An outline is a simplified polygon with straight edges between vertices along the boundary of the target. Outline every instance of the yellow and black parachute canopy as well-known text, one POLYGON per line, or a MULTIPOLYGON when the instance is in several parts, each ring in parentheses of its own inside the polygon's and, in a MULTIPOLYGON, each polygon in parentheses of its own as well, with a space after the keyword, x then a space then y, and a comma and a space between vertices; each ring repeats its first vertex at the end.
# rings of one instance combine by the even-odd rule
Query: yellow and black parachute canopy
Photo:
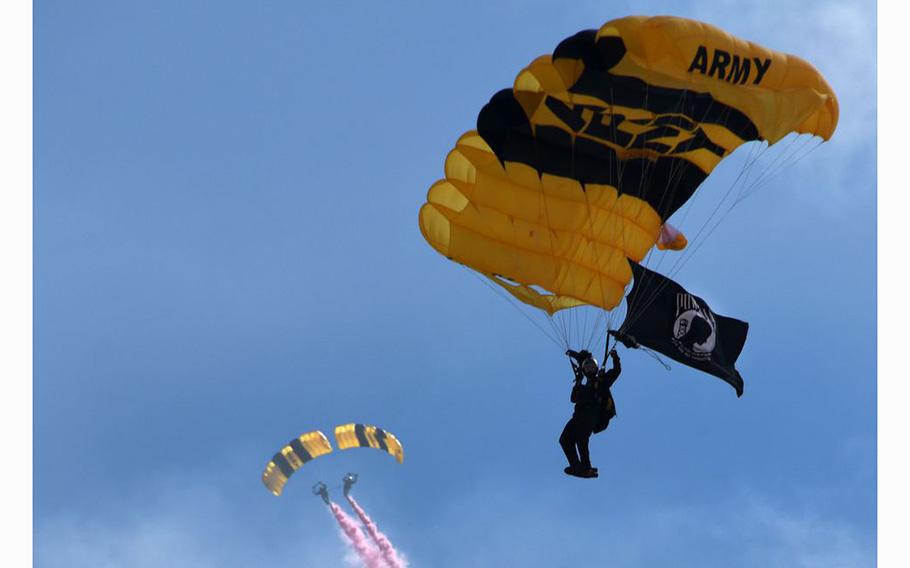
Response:
POLYGON ((560 43, 552 53, 537 58, 517 75, 512 88, 496 93, 478 115, 477 130, 464 133, 446 159, 445 178, 433 184, 418 217, 423 237, 441 254, 482 273, 522 301, 551 314, 559 310, 586 304, 610 310, 619 303, 632 276, 626 258, 640 262, 657 241, 664 223, 687 200, 722 159, 746 141, 776 142, 791 131, 829 138, 837 125, 838 105, 832 89, 814 67, 803 60, 737 38, 713 26, 681 17, 633 17, 610 21, 597 30, 582 31, 560 43))
MULTIPOLYGON (((280 495, 292 474, 313 459, 332 452, 332 447, 326 436, 320 431, 309 431, 292 440, 277 453, 268 462, 262 475, 263 484, 276 496, 280 495)), ((382 450, 396 458, 399 463, 403 463, 403 447, 394 435, 375 426, 354 423, 337 426, 335 430, 335 436, 339 449, 345 449, 356 447, 368 447, 382 450)))
POLYGON ((357 423, 350 423, 335 427, 335 436, 338 447, 343 450, 356 447, 365 447, 379 449, 392 455, 399 463, 403 463, 403 449, 400 443, 394 435, 375 426, 357 423))
POLYGON ((266 487, 276 496, 280 495, 285 485, 292 474, 309 461, 318 457, 332 452, 332 448, 326 436, 321 431, 312 431, 303 434, 291 441, 277 453, 273 457, 268 463, 262 475, 262 480, 266 487))

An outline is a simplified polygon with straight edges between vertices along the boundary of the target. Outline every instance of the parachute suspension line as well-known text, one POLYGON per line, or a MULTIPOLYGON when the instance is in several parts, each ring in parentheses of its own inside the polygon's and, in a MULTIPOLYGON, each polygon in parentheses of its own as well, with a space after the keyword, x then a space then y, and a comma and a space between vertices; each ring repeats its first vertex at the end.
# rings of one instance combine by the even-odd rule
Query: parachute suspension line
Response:
POLYGON ((589 347, 593 345, 595 341, 599 336, 600 329, 604 329, 604 336, 606 331, 606 322, 607 318, 605 314, 608 312, 602 309, 598 311, 590 330, 590 334, 585 337, 585 345, 589 347))
MULTIPOLYGON (((709 230, 705 236, 697 242, 683 262, 688 261, 697 251, 735 207, 747 197, 754 194, 759 188, 767 184, 770 179, 804 158, 821 145, 820 143, 805 151, 805 143, 791 152, 793 145, 797 142, 794 140, 775 158, 776 162, 784 152, 790 154, 772 175, 764 175, 747 187, 748 175, 744 176, 745 181, 741 185, 739 194, 725 211, 709 230), (801 153, 795 160, 791 158, 801 153)), ((759 157, 768 151, 769 146, 765 146, 760 151, 754 162, 744 165, 743 170, 750 170, 759 157)), ((721 203, 725 200, 742 176, 742 172, 733 183, 721 203)))
POLYGON ((765 186, 775 177, 803 160, 811 154, 824 143, 824 139, 812 135, 808 135, 807 141, 818 140, 816 144, 812 145, 806 150, 806 146, 809 146, 808 141, 799 148, 775 171, 764 176, 752 184, 742 190, 737 200, 737 204, 758 192, 761 188, 765 186))
POLYGON ((767 146, 763 140, 754 144, 750 144, 749 154, 746 159, 736 179, 734 180, 733 185, 740 184, 741 187, 737 201, 740 199, 743 193, 743 188, 747 187, 749 179, 751 175, 753 167, 764 154, 767 146))
MULTIPOLYGON (((584 341, 585 348, 590 351, 594 343, 605 328, 613 316, 612 311, 600 306, 595 315, 589 331, 585 336, 584 341)), ((613 217, 617 217, 617 208, 620 196, 619 185, 619 179, 621 175, 621 170, 618 157, 618 153, 614 148, 612 159, 608 161, 609 172, 608 179, 617 180, 614 189, 616 193, 616 198, 610 206, 608 214, 613 217), (614 177, 614 171, 618 174, 614 177)), ((613 99, 613 89, 611 85, 610 117, 611 127, 613 131, 613 140, 615 140, 616 124, 614 117, 615 105, 613 99)), ((592 236, 594 232, 590 201, 586 192, 585 198, 588 209, 592 236)), ((601 275, 599 283, 604 298, 606 293, 601 275)), ((621 251, 625 251, 625 243, 623 242, 621 251)), ((598 261, 598 271, 601 269, 598 261)), ((622 235, 624 239, 624 231, 622 235)))
MULTIPOLYGON (((734 201, 721 215, 705 234, 705 230, 731 195, 738 182, 744 179, 748 180, 748 174, 761 155, 761 150, 754 160, 747 160, 736 179, 728 188, 722 198, 717 204, 708 219, 701 224, 696 234, 690 241, 690 246, 677 257, 667 273, 668 277, 673 278, 700 248, 707 239, 729 214, 738 201, 734 201)), ((629 313, 624 328, 635 322, 643 311, 653 303, 663 289, 664 285, 659 285, 652 291, 647 291, 646 287, 637 296, 638 300, 635 307, 640 313, 634 313, 633 306, 629 305, 629 313)), ((699 186, 688 201, 684 215, 687 216, 692 207, 691 203, 701 187, 699 186)), ((667 192, 672 193, 678 189, 678 180, 673 188, 667 192)), ((750 158, 753 156, 754 146, 750 151, 750 158)), ((669 176, 668 183, 672 181, 672 176, 669 176)), ((647 282, 641 284, 647 287, 647 282)))
MULTIPOLYGON (((691 198, 686 203, 682 214, 682 218, 679 221, 679 227, 684 225, 689 213, 693 209, 692 204, 699 194, 696 188, 691 198)), ((666 191, 670 191, 670 184, 673 183, 673 179, 675 172, 668 177, 666 191)), ((685 99, 688 95, 688 88, 684 88, 681 98, 685 99)), ((681 180, 677 179, 673 188, 674 193, 677 189, 681 180)), ((683 166, 679 165, 676 171, 681 174, 683 166)), ((681 111, 685 111, 685 101, 681 102, 682 107, 681 111)), ((708 110, 710 110, 713 100, 709 105, 708 110)))
MULTIPOLYGON (((674 163, 670 168, 667 176, 655 210, 663 222, 664 221, 662 212, 675 198, 681 179, 682 166, 674 163)), ((646 188, 650 191, 653 175, 652 168, 656 168, 657 158, 651 160, 646 157, 645 143, 642 139, 640 148, 643 162, 642 172, 639 182, 638 195, 641 199, 646 188)), ((676 103, 674 114, 682 114, 685 109, 688 89, 683 89, 676 103)), ((643 265, 647 266, 655 255, 653 253, 655 247, 651 246, 642 261, 643 265)), ((650 93, 650 85, 645 83, 645 94, 642 107, 646 109, 650 93)), ((633 317, 636 306, 629 304, 626 319, 633 317)), ((663 257, 659 256, 657 263, 659 265, 663 257)))
MULTIPOLYGON (((740 189, 737 201, 741 197, 745 188, 750 186, 750 183, 754 183, 753 176, 753 172, 758 169, 757 166, 758 162, 765 157, 770 150, 770 146, 764 139, 756 145, 757 149, 752 160, 745 163, 740 173, 734 183, 739 183, 740 189)), ((760 171, 756 176, 761 177, 760 171)), ((750 151, 750 158, 754 155, 750 151)))
MULTIPOLYGON (((595 233, 593 208, 586 187, 582 184, 582 189, 585 202, 588 213, 587 223, 590 234, 590 246, 596 272, 598 276, 598 283, 601 294, 601 310, 607 311, 605 307, 607 303, 606 289, 604 285, 604 278, 601 271, 602 267, 598 252, 598 248, 599 242, 596 237, 595 233)), ((611 205, 609 214, 615 216, 616 214, 616 208, 619 201, 619 191, 617 186, 616 191, 616 198, 611 205)), ((573 169, 573 177, 575 177, 574 166, 574 156, 572 161, 573 169)), ((590 341, 586 341, 585 348, 590 347, 590 341)), ((592 336, 596 333, 596 329, 593 329, 592 336)), ((599 322, 599 320, 595 320, 595 327, 599 322)), ((623 250, 626 249, 623 242, 623 250)), ((585 322, 587 325, 587 316, 585 322)))
MULTIPOLYGON (((552 315, 548 314, 544 314, 549 324, 555 335, 561 339, 561 345, 569 346, 569 331, 563 313, 568 310, 563 310, 552 315)), ((516 305, 517 310, 522 308, 516 305)))
POLYGON ((772 179, 780 174, 787 169, 793 167, 807 157, 817 149, 825 142, 820 137, 818 142, 803 153, 782 166, 780 170, 770 175, 748 187, 742 192, 742 196, 738 199, 738 203, 760 191, 764 187, 769 184, 772 179))
MULTIPOLYGON (((738 180, 742 177, 743 172, 742 170, 737 178, 727 190, 724 195, 717 203, 708 219, 701 223, 695 235, 690 241, 693 245, 700 240, 701 236, 705 229, 730 195, 738 180)), ((675 258, 669 272, 674 275, 687 262, 687 258, 691 256, 692 246, 675 258)), ((687 218, 689 213, 694 209, 693 203, 695 198, 701 193, 702 186, 701 184, 694 189, 692 197, 687 201, 685 209, 683 213, 683 219, 687 218)), ((722 124, 726 125, 730 110, 728 107, 723 110, 723 117, 722 124)), ((705 113, 706 115, 714 103, 713 99, 705 113)))
MULTIPOLYGON (((682 180, 682 174, 685 167, 684 162, 680 161, 672 164, 659 202, 657 212, 663 217, 661 212, 666 205, 666 200, 669 199, 671 203, 674 201, 682 180)), ((689 95, 688 87, 681 91, 677 106, 677 113, 685 115, 686 105, 689 95)), ((648 252, 645 261, 650 263, 650 258, 655 255, 651 254, 654 250, 653 246, 648 252)), ((666 255, 657 255, 658 257, 656 269, 658 268, 666 255)), ((693 194, 687 202, 691 202, 698 192, 696 187, 693 194)), ((714 101, 712 100, 707 109, 706 113, 711 109, 714 101)), ((691 207, 687 207, 684 214, 691 210, 691 207)))
MULTIPOLYGON (((792 139, 787 147, 782 150, 775 158, 772 163, 776 163, 782 156, 787 155, 783 162, 772 175, 760 174, 758 179, 749 184, 749 178, 755 165, 770 149, 770 145, 760 145, 759 150, 754 159, 745 163, 739 175, 730 187, 719 206, 724 202, 738 183, 740 187, 740 191, 728 208, 708 231, 704 238, 699 240, 685 259, 684 262, 691 258, 714 231, 729 214, 735 206, 742 202, 745 198, 755 193, 759 187, 766 185, 769 179, 799 161, 819 146, 815 146, 807 152, 802 152, 805 148, 805 143, 795 150, 792 149, 796 141, 792 139), (792 158, 802 153, 799 157, 794 160, 792 158)), ((710 223, 710 219, 705 224, 710 223)))
POLYGON ((560 312, 550 316, 546 316, 551 323, 551 326, 558 331, 564 343, 568 346, 570 334, 567 322, 568 316, 560 312))
MULTIPOLYGON (((753 167, 767 150, 767 146, 757 145, 750 148, 750 154, 733 183, 727 189, 724 196, 717 204, 709 217, 700 227, 695 236, 690 240, 690 245, 672 264, 667 274, 668 278, 673 278, 701 247, 708 238, 729 214, 738 201, 734 201, 706 233, 702 235, 723 204, 732 193, 737 184, 744 185, 747 181, 753 167), (760 148, 756 154, 755 150, 756 147, 760 148)), ((644 304, 640 311, 643 311, 652 304, 666 285, 664 283, 659 285, 652 291, 638 294, 643 300, 638 301, 639 305, 644 304)), ((639 313, 633 316, 629 316, 626 323, 630 325, 638 319, 639 313)), ((668 365, 663 365, 669 370, 668 365)))
MULTIPOLYGON (((615 180, 616 199, 611 205, 610 214, 616 216, 619 203, 622 194, 620 190, 624 171, 624 161, 620 159, 620 155, 621 149, 617 147, 613 151, 613 158, 609 164, 610 170, 608 179, 615 180)), ((612 83, 609 90, 610 96, 610 124, 612 140, 617 141, 617 129, 615 93, 612 83)), ((598 319, 598 330, 603 325, 605 339, 607 336, 605 331, 614 327, 616 315, 613 311, 601 313, 603 317, 598 319)), ((625 257, 626 243, 626 232, 624 227, 624 223, 620 223, 620 237, 622 244, 622 252, 625 257)))
MULTIPOLYGON (((664 187, 656 209, 659 215, 664 216, 660 213, 664 208, 668 199, 672 202, 679 188, 683 166, 681 162, 672 164, 665 181, 664 187)), ((643 260, 642 265, 647 266, 651 263, 654 256, 658 256, 657 265, 656 269, 662 262, 664 255, 656 255, 654 246, 648 252, 643 260)), ((686 101, 688 96, 688 89, 684 89, 681 93, 676 105, 676 112, 684 114, 686 101)), ((630 321, 634 318, 634 313, 637 306, 629 305, 627 317, 630 321)))
MULTIPOLYGON (((672 163, 666 177, 663 191, 655 209, 658 214, 663 218, 662 210, 675 198, 682 180, 681 174, 685 165, 681 162, 672 163)), ((642 174, 639 186, 639 194, 641 195, 643 187, 650 186, 652 174, 652 168, 656 167, 658 157, 653 160, 646 160, 645 165, 642 169, 642 174)), ((686 103, 689 95, 688 88, 682 89, 675 105, 675 109, 671 114, 685 114, 686 103)), ((644 108, 646 108, 651 86, 646 83, 645 90, 644 108)), ((645 142, 642 140, 641 151, 645 156, 645 142)), ((708 106, 709 111, 713 101, 708 106)))
MULTIPOLYGON (((722 197, 717 203, 709 216, 705 221, 701 223, 695 235, 691 240, 691 245, 677 257, 668 272, 668 276, 672 277, 685 265, 701 244, 713 230, 713 228, 703 237, 705 230, 714 218, 722 208, 724 204, 731 195, 738 181, 742 175, 742 170, 739 176, 727 189, 722 197)), ((723 213, 717 223, 719 224, 729 213, 732 207, 723 213)), ((700 193, 701 186, 695 189, 694 194, 700 193)), ((687 208, 686 213, 692 210, 691 206, 687 208)), ((728 109, 723 111, 727 113, 728 109)))
MULTIPOLYGON (((601 293, 601 314, 609 311, 604 307, 607 303, 606 289, 602 272, 602 266, 598 251, 599 242, 596 237, 595 232, 593 210, 586 186, 582 184, 582 190, 588 214, 587 219, 587 224, 590 236, 588 245, 590 248, 594 266, 597 276, 599 289, 601 293)), ((600 324, 600 318, 595 318, 589 335, 587 326, 588 322, 586 310, 583 332, 578 335, 580 341, 584 335, 584 348, 589 349, 600 324)), ((610 215, 616 215, 616 209, 619 199, 619 190, 617 186, 616 191, 616 198, 610 208, 610 215)), ((573 172, 573 178, 576 178, 574 170, 575 161, 573 156, 572 162, 573 172)), ((611 123, 615 123, 611 116, 611 123)))
MULTIPOLYGON (((676 259, 667 272, 667 277, 672 279, 700 248, 707 239, 728 215, 735 203, 726 209, 726 210, 707 232, 702 236, 705 229, 720 209, 722 205, 732 193, 733 187, 732 184, 712 212, 708 220, 702 224, 697 233, 685 251, 676 259)), ((653 303, 667 284, 664 282, 656 286, 654 290, 637 295, 642 298, 638 303, 641 312, 629 316, 627 321, 629 325, 635 322, 643 311, 653 303)))
POLYGON ((563 345, 550 333, 516 304, 514 298, 509 294, 493 283, 489 282, 489 280, 463 264, 460 264, 463 268, 489 288, 506 300, 512 306, 524 317, 534 325, 548 339, 559 347, 563 345))
MULTIPOLYGON (((590 234, 588 244, 597 276, 598 284, 601 294, 601 309, 605 310, 604 306, 607 302, 606 290, 604 284, 604 278, 601 272, 602 267, 597 249, 599 241, 595 237, 593 218, 593 209, 591 205, 587 190, 583 188, 583 193, 588 213, 587 223, 590 234)), ((585 309, 585 321, 584 332, 579 331, 578 337, 581 341, 583 335, 587 337, 587 313, 585 309)), ((590 342, 586 340, 584 346, 585 350, 590 346, 590 342)))
MULTIPOLYGON (((779 152, 768 166, 764 167, 765 171, 759 174, 757 179, 749 181, 753 167, 761 158, 770 151, 771 145, 760 144, 758 156, 751 162, 747 162, 740 174, 747 173, 740 184, 740 190, 731 209, 765 185, 772 179, 796 163, 800 161, 817 148, 821 144, 811 147, 808 151, 804 151, 808 141, 812 140, 814 136, 807 136, 798 147, 794 149, 801 134, 788 142, 786 147, 779 152), (781 164, 776 163, 783 158, 781 164)), ((734 184, 741 180, 738 177, 734 184)))
MULTIPOLYGON (((594 213, 586 188, 581 188, 583 193, 588 214, 587 222, 589 235, 588 240, 595 271, 597 275, 597 284, 600 289, 601 303, 598 307, 602 313, 606 311, 605 306, 607 302, 606 290, 604 286, 604 278, 601 272, 602 267, 597 249, 599 242, 595 236, 594 231, 594 222, 593 217, 594 213)), ((588 310, 583 306, 570 311, 583 311, 584 322, 580 330, 578 327, 578 314, 574 314, 576 321, 576 333, 575 337, 580 341, 583 348, 590 350, 591 342, 590 338, 595 336, 598 319, 592 322, 592 329, 590 334, 588 330, 588 310)))
POLYGON ((590 351, 591 345, 591 338, 592 334, 590 332, 594 324, 593 318, 590 315, 588 309, 582 307, 579 311, 582 313, 578 316, 581 320, 577 336, 581 345, 586 349, 590 351))
MULTIPOLYGON (((799 135, 786 142, 784 146, 764 169, 763 173, 753 183, 752 185, 764 183, 764 181, 782 171, 782 166, 787 163, 794 152, 794 145, 795 147, 799 137, 799 135)), ((770 149, 770 143, 767 148, 770 149)))
POLYGON ((582 340, 587 334, 588 314, 588 310, 583 307, 579 307, 577 310, 573 310, 576 321, 576 337, 582 340))
MULTIPOLYGON (((560 335, 565 345, 566 349, 570 348, 569 342, 572 324, 572 322, 575 318, 573 308, 562 310, 551 316, 547 313, 547 318, 554 332, 560 335)), ((550 253, 553 260, 553 269, 556 270, 556 248, 553 241, 553 233, 555 232, 549 214, 549 209, 547 201, 547 195, 543 185, 542 177, 538 171, 540 186, 540 206, 544 213, 546 222, 548 243, 550 248, 550 253)))
MULTIPOLYGON (((668 203, 672 203, 679 189, 682 178, 684 164, 680 162, 672 165, 656 210, 663 220, 662 210, 666 207, 668 203)), ((659 295, 660 286, 652 292, 651 300, 645 302, 644 308, 640 307, 643 301, 637 298, 648 298, 645 293, 638 294, 635 302, 629 304, 623 327, 634 322, 638 317, 636 310, 642 311, 659 295)), ((690 92, 686 87, 681 93, 676 105, 678 114, 685 114, 686 106, 690 92)), ((647 267, 654 255, 654 246, 648 252, 643 260, 642 264, 647 267)), ((659 255, 655 269, 659 267, 665 255, 659 255)), ((691 202, 700 189, 696 187, 688 202, 691 202)), ((703 114, 708 114, 714 103, 713 99, 703 114)), ((686 210, 686 214, 691 209, 690 205, 686 210)))
MULTIPOLYGON (((797 148, 793 150, 796 140, 791 140, 785 148, 775 158, 771 163, 777 163, 782 156, 786 156, 783 161, 774 172, 761 174, 758 179, 749 184, 749 178, 755 165, 769 150, 769 145, 758 145, 759 149, 754 158, 746 161, 737 177, 733 182, 724 197, 718 204, 718 210, 738 183, 741 189, 725 212, 714 223, 703 238, 697 236, 693 240, 693 244, 677 262, 671 270, 671 276, 675 274, 702 246, 738 204, 748 197, 755 194, 759 189, 767 184, 769 180, 803 159, 819 147, 821 142, 804 151, 807 145, 805 141, 797 148)), ((704 228, 710 223, 711 217, 704 223, 704 228)), ((750 159, 754 152, 754 147, 750 152, 750 159)))
MULTIPOLYGON (((567 337, 567 332, 564 325, 559 325, 563 323, 560 319, 554 316, 550 316, 549 314, 545 314, 545 317, 554 333, 558 337, 562 339, 562 343, 568 344, 567 337)), ((515 306, 519 309, 523 309, 519 306, 515 306)))

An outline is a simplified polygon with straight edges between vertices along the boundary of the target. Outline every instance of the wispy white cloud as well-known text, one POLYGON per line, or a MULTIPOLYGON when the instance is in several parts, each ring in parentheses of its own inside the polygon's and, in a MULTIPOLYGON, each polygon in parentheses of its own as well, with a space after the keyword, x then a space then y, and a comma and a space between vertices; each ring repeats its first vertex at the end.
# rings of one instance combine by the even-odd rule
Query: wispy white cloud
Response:
POLYGON ((816 511, 791 509, 771 502, 759 495, 742 495, 712 504, 676 504, 644 503, 631 509, 595 498, 560 502, 535 495, 533 500, 507 491, 484 491, 452 501, 426 528, 424 538, 440 551, 442 560, 433 566, 564 566, 596 561, 597 565, 616 567, 662 566, 735 566, 745 568, 775 566, 802 568, 849 568, 875 565, 874 538, 843 521, 828 518, 816 511))
POLYGON ((748 530, 755 531, 769 540, 771 547, 755 547, 749 551, 749 566, 790 566, 798 568, 848 568, 875 565, 875 557, 871 543, 865 542, 846 525, 824 519, 812 513, 800 513, 784 510, 760 501, 751 501, 745 511, 748 530))
POLYGON ((351 566, 360 566, 356 558, 346 558, 350 553, 330 515, 326 514, 317 531, 303 523, 304 516, 283 518, 277 513, 266 521, 282 527, 282 534, 290 534, 291 538, 274 539, 262 527, 263 520, 211 488, 175 484, 170 486, 161 486, 141 496, 124 496, 124 509, 117 511, 104 510, 64 512, 36 520, 34 559, 36 566, 43 568, 159 568, 164 566, 178 568, 224 568, 258 566, 304 566, 336 568, 345 561, 351 566))
MULTIPOLYGON (((630 500, 617 493, 622 489, 603 484, 584 486, 561 483, 536 491, 521 483, 510 484, 491 478, 471 492, 441 492, 428 498, 435 502, 424 518, 406 520, 401 516, 383 519, 396 526, 396 543, 404 546, 412 567, 508 566, 551 567, 596 561, 610 567, 671 566, 708 566, 824 568, 848 568, 875 565, 874 534, 816 508, 777 503, 759 493, 736 493, 714 502, 658 502, 650 499, 630 500)), ((190 567, 306 566, 315 568, 359 565, 328 512, 315 500, 265 500, 259 509, 231 496, 231 491, 172 480, 140 495, 124 496, 124 510, 65 512, 36 519, 35 565, 43 568, 190 567)))

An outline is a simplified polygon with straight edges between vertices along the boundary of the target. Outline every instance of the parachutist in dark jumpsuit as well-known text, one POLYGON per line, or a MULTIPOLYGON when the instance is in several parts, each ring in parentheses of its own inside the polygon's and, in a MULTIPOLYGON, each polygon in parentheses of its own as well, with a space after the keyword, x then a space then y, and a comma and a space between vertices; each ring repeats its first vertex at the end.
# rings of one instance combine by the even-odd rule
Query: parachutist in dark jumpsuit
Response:
POLYGON ((347 497, 353 485, 357 482, 358 478, 358 474, 349 472, 342 478, 343 486, 343 492, 345 497, 347 497))
POLYGON ((322 482, 317 482, 312 489, 314 495, 320 496, 327 505, 330 505, 330 500, 328 492, 326 485, 322 482))
POLYGON ((575 383, 571 395, 571 400, 576 406, 572 417, 566 424, 559 439, 560 444, 570 465, 564 470, 567 474, 585 478, 598 477, 598 470, 591 466, 588 445, 591 434, 603 431, 608 425, 610 420, 615 414, 615 405, 610 389, 621 373, 621 365, 616 349, 609 351, 614 364, 608 372, 599 368, 596 360, 586 351, 577 352, 570 350, 566 354, 579 362, 579 366, 573 365, 575 376, 575 383))

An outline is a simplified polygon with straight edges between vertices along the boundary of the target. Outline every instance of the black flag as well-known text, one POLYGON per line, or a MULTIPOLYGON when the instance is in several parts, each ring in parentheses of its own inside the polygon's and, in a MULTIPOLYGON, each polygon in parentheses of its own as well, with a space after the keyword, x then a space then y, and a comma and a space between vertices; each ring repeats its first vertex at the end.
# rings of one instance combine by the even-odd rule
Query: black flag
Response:
POLYGON ((743 379, 734 366, 746 339, 749 324, 739 320, 715 314, 704 300, 691 294, 674 281, 630 261, 635 279, 633 287, 626 299, 628 307, 626 319, 615 336, 628 347, 645 346, 684 364, 721 378, 735 388, 738 396, 743 394, 743 379))

